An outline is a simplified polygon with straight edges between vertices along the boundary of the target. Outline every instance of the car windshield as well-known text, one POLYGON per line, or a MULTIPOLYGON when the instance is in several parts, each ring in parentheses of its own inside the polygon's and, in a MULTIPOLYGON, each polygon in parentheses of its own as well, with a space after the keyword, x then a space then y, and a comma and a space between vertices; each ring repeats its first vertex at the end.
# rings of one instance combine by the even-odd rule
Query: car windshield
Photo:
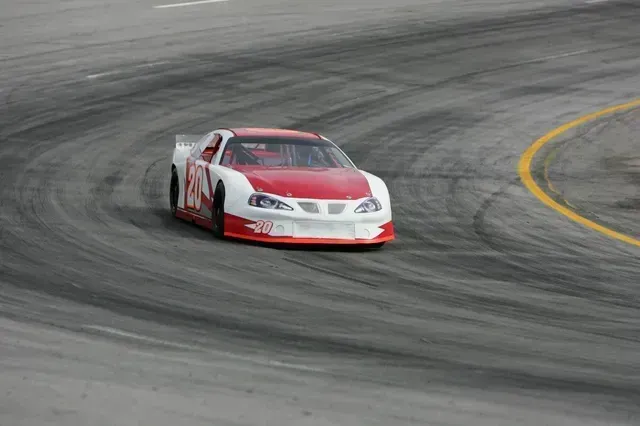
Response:
POLYGON ((332 168, 353 168, 352 164, 346 156, 330 142, 321 139, 270 138, 264 137, 233 137, 227 142, 225 151, 220 164, 225 165, 246 165, 278 167, 332 168))

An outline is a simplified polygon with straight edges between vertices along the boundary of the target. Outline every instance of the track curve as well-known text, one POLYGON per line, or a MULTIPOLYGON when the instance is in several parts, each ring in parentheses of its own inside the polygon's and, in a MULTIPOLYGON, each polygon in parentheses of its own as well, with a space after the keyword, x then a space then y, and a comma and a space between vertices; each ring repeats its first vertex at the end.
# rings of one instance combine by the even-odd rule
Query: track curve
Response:
POLYGON ((619 208, 633 209, 636 198, 635 183, 638 159, 634 146, 636 139, 632 129, 626 129, 626 138, 620 138, 619 131, 611 132, 609 128, 619 128, 615 114, 630 110, 640 105, 639 99, 619 105, 613 106, 585 115, 560 126, 538 139, 523 153, 518 164, 518 171, 522 182, 541 202, 579 224, 630 245, 640 247, 640 241, 627 230, 633 227, 634 216, 631 210, 625 212, 619 208), (595 206, 603 203, 609 208, 602 209, 595 206), (614 203, 610 202, 612 198, 619 199, 614 203), (607 115, 608 120, 598 120, 607 115), (572 176, 575 172, 580 177, 572 176))
POLYGON ((640 233, 637 228, 638 210, 640 203, 640 195, 637 190, 640 167, 640 155, 638 149, 638 131, 639 113, 637 107, 629 111, 622 111, 584 126, 572 136, 557 141, 548 153, 542 165, 545 171, 546 185, 552 189, 552 194, 560 198, 565 204, 585 217, 590 217, 610 231, 621 233, 630 243, 640 247, 640 233))
POLYGON ((548 2, 537 9, 522 2, 509 11, 499 2, 474 9, 404 0, 392 7, 380 1, 365 7, 354 1, 307 6, 285 1, 251 5, 245 2, 156 10, 151 2, 113 3, 106 7, 82 0, 63 11, 14 6, 0 28, 4 65, 0 75, 2 201, 0 205, 2 314, 0 413, 3 424, 153 424, 480 424, 637 424, 640 418, 638 249, 593 233, 542 205, 518 181, 516 166, 521 153, 542 133, 583 113, 637 97, 637 42, 640 8, 630 2, 548 2), (284 251, 216 241, 206 232, 170 219, 168 209, 169 158, 174 134, 204 132, 216 126, 285 126, 322 132, 340 144, 359 166, 386 179, 394 200, 398 240, 376 253, 284 251))

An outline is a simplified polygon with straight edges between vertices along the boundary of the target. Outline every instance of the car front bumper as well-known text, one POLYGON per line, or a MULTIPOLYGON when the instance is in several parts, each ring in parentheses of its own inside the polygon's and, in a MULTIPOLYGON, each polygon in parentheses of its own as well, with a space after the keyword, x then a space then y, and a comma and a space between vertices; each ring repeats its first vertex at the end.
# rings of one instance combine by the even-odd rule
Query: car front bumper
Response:
POLYGON ((225 213, 224 235, 228 237, 244 239, 262 242, 302 244, 377 244, 387 242, 395 239, 394 227, 391 220, 377 220, 373 217, 366 221, 330 220, 317 219, 311 220, 307 218, 293 217, 245 218, 225 213))

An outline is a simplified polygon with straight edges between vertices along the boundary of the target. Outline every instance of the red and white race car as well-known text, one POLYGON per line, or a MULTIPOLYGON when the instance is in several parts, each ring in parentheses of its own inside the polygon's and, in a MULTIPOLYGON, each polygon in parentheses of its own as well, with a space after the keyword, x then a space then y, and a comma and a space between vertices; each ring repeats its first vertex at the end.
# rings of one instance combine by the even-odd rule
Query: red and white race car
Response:
POLYGON ((171 168, 170 195, 170 207, 173 215, 211 230, 220 238, 229 237, 265 242, 303 244, 367 244, 378 248, 395 237, 389 193, 386 185, 380 178, 357 168, 341 149, 328 139, 318 134, 280 129, 238 128, 215 130, 203 136, 177 135, 171 168))

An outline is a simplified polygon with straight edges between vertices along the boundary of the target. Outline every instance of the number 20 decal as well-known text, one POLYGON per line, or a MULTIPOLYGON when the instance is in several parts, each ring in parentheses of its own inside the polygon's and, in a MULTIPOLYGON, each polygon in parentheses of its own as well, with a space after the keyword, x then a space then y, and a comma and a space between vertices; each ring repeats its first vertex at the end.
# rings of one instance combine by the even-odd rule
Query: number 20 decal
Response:
POLYGON ((186 202, 187 208, 196 209, 194 210, 200 211, 202 203, 202 190, 204 174, 202 166, 197 166, 192 163, 189 167, 187 179, 187 198, 186 202))
POLYGON ((254 233, 259 233, 268 234, 271 230, 274 224, 270 221, 266 221, 258 220, 254 229, 254 233))

